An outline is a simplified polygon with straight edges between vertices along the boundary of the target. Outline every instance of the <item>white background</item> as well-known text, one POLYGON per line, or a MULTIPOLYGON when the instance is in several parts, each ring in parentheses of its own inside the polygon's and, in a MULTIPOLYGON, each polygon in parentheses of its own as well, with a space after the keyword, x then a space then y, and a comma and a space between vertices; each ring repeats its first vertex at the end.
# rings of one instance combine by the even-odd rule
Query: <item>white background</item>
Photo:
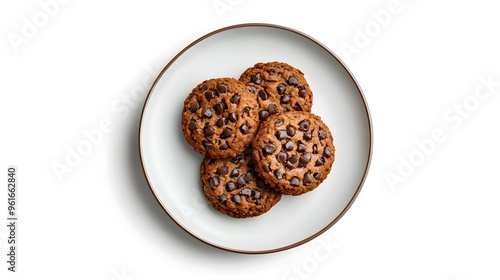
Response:
MULTIPOLYGON (((164 279, 193 277, 211 279, 414 279, 464 280, 500 278, 500 185, 497 178, 499 172, 500 68, 499 4, 495 1, 432 1, 426 0, 318 1, 209 0, 203 1, 2 1, 0 5, 0 123, 0 165, 6 177, 9 164, 18 165, 18 273, 8 272, 5 261, 0 266, 0 279, 164 279), (149 191, 138 158, 137 135, 140 112, 148 90, 156 74, 185 46, 206 33, 222 27, 245 22, 273 23, 297 29, 314 37, 340 56, 354 74, 364 91, 372 115, 374 138, 372 165, 363 189, 352 207, 340 221, 317 239, 291 250, 267 255, 243 255, 222 251, 199 242, 179 228, 161 209, 149 191), (85 133, 98 129, 101 122, 108 128, 88 153, 58 178, 53 166, 58 163, 65 164, 69 153, 85 140, 85 133), (440 131, 439 143, 426 141, 440 131), (481 83, 481 79, 490 80, 489 90, 481 83), (427 143, 422 149, 417 143, 427 143)), ((0 229, 0 259, 6 260, 8 231, 3 217, 0 229)), ((6 180, 0 192, 1 217, 7 216, 6 180)))

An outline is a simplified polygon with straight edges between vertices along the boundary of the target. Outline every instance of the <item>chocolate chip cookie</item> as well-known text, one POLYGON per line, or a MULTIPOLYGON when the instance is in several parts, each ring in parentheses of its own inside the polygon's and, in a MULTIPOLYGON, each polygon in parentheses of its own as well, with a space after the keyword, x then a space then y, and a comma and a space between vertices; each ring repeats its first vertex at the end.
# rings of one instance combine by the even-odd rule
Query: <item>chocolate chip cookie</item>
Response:
POLYGON ((204 193, 211 205, 220 212, 235 218, 244 218, 258 216, 270 210, 281 198, 281 194, 266 185, 263 180, 256 175, 251 153, 250 152, 228 159, 213 159, 206 156, 203 160, 200 169, 201 184, 204 193))
POLYGON ((291 195, 299 195, 315 189, 330 173, 335 157, 335 149, 332 135, 329 129, 319 116, 306 112, 289 111, 285 113, 273 116, 261 123, 255 139, 252 144, 254 160, 256 164, 255 170, 260 177, 273 188, 284 194, 291 195))
POLYGON ((259 119, 262 121, 275 114, 288 111, 303 111, 310 112, 313 100, 313 94, 302 72, 287 63, 279 62, 269 62, 267 63, 258 63, 241 74, 239 80, 245 83, 248 87, 255 95, 259 104, 259 119))
POLYGON ((223 158, 234 157, 244 151, 251 143, 254 137, 258 127, 258 104, 254 96, 242 82, 232 78, 215 78, 204 81, 194 88, 185 100, 182 115, 182 131, 187 141, 195 151, 213 158, 223 158))

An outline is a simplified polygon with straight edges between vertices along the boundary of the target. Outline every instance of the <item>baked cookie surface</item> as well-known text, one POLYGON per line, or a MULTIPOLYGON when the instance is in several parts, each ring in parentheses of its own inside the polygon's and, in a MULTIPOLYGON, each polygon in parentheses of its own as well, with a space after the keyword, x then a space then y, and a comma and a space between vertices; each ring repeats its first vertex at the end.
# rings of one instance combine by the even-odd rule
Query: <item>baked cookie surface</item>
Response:
POLYGON ((245 83, 251 91, 255 94, 260 107, 259 112, 259 119, 262 121, 275 114, 288 111, 303 111, 310 112, 313 100, 313 94, 302 72, 287 63, 279 62, 268 62, 266 63, 258 63, 244 71, 241 75, 239 80, 245 83))
POLYGON ((200 167, 200 175, 202 188, 205 195, 211 205, 219 212, 235 218, 244 218, 258 216, 269 211, 274 205, 280 201, 282 195, 271 188, 260 179, 255 172, 251 153, 246 153, 233 158, 223 159, 213 159, 206 156, 203 160, 200 167))
POLYGON ((216 158, 223 158, 234 157, 244 151, 251 143, 254 137, 258 127, 258 104, 254 96, 243 83, 233 78, 215 78, 204 81, 194 88, 185 100, 182 113, 182 130, 186 140, 194 150, 204 155, 216 158))
POLYGON ((325 180, 331 170, 335 157, 335 147, 333 143, 333 137, 329 129, 320 117, 311 113, 290 111, 282 114, 273 116, 262 122, 252 145, 256 172, 268 184, 282 194, 291 195, 300 195, 314 189, 325 180))

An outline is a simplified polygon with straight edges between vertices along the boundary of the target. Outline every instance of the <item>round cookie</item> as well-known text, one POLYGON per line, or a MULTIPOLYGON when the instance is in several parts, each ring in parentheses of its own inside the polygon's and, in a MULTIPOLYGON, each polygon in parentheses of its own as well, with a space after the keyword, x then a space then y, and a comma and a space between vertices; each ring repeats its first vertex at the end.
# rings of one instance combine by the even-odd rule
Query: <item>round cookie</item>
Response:
POLYGON ((310 112, 312 107, 313 97, 312 92, 302 72, 290 65, 282 62, 270 62, 266 63, 258 63, 241 74, 239 80, 245 83, 251 91, 255 93, 259 106, 259 120, 263 121, 272 115, 288 111, 303 111, 310 112))
POLYGON ((291 195, 300 195, 316 188, 330 173, 335 157, 335 147, 333 143, 333 137, 329 129, 320 117, 311 113, 290 111, 279 115, 272 116, 262 123, 252 144, 254 161, 257 163, 255 169, 258 175, 273 188, 284 194, 291 195))
POLYGON ((182 115, 182 130, 186 140, 192 147, 196 151, 204 155, 216 158, 224 158, 233 157, 243 152, 251 143, 254 137, 258 127, 258 104, 254 96, 243 83, 233 78, 217 78, 204 81, 194 88, 185 100, 182 115))
POLYGON ((258 216, 268 211, 280 200, 282 195, 271 188, 260 178, 256 175, 251 153, 247 153, 228 159, 214 159, 207 157, 204 158, 200 167, 200 173, 202 189, 206 197, 212 206, 220 212, 235 218, 244 218, 258 216))

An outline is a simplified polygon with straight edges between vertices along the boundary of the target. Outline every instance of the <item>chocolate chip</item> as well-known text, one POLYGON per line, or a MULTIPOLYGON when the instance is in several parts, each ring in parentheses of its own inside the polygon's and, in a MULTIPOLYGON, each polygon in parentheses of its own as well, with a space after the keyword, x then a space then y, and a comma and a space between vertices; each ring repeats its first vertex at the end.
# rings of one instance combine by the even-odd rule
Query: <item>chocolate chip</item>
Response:
POLYGON ((268 164, 265 164, 263 168, 263 171, 266 172, 266 173, 271 171, 269 162, 268 164))
POLYGON ((252 193, 252 197, 255 199, 259 199, 261 195, 261 192, 258 190, 253 190, 252 193))
POLYGON ((249 86, 248 89, 250 92, 255 93, 256 92, 256 88, 252 86, 249 86))
POLYGON ((308 185, 312 182, 312 178, 310 172, 308 172, 304 175, 303 180, 304 185, 308 185))
POLYGON ((297 160, 296 158, 294 159, 291 158, 296 156, 292 156, 290 159, 292 160, 290 161, 289 159, 286 163, 285 161, 285 167, 289 169, 294 169, 295 167, 296 162, 297 164, 297 160), (294 162, 295 160, 295 164, 294 162))
POLYGON ((230 149, 230 146, 226 143, 225 143, 218 148, 221 150, 225 150, 230 149))
POLYGON ((250 116, 249 111, 250 113, 251 108, 247 106, 245 108, 244 106, 243 112, 248 116, 250 116))
POLYGON ((287 131, 283 130, 280 130, 276 131, 275 135, 278 140, 281 140, 287 137, 287 131))
POLYGON ((228 107, 226 103, 225 99, 221 99, 223 100, 220 102, 223 106, 223 109, 226 110, 228 109, 228 107))
POLYGON ((215 98, 215 92, 211 90, 207 90, 205 93, 205 97, 207 100, 208 101, 209 101, 214 98, 215 98))
POLYGON ((240 192, 241 195, 244 196, 250 197, 252 193, 251 189, 244 187, 246 188, 243 188, 240 192))
POLYGON ((297 151, 302 153, 303 152, 307 151, 306 150, 306 146, 301 142, 299 142, 298 145, 297 151))
POLYGON ((285 161, 285 167, 288 169, 293 169, 294 168, 294 164, 290 163, 292 162, 287 161, 286 163, 285 161))
POLYGON ((287 94, 285 94, 281 96, 280 103, 283 104, 288 104, 290 101, 290 96, 287 94))
POLYGON ((290 140, 288 141, 284 144, 284 148, 288 151, 292 151, 294 147, 294 143, 290 140))
POLYGON ((299 122, 299 130, 304 131, 304 132, 308 130, 309 128, 309 122, 306 120, 301 120, 303 121, 299 122))
POLYGON ((279 125, 283 123, 283 119, 280 118, 276 120, 275 123, 277 125, 279 125))
POLYGON ((276 114, 278 112, 277 107, 275 104, 271 104, 268 106, 268 110, 269 114, 276 114))
POLYGON ((198 126, 196 122, 197 121, 191 120, 189 124, 189 130, 193 131, 193 130, 197 129, 198 126))
POLYGON ((303 138, 304 140, 309 141, 313 138, 312 137, 311 133, 304 133, 303 138))
POLYGON ((240 127, 240 132, 243 134, 247 134, 249 133, 249 129, 247 125, 246 124, 242 124, 240 127))
POLYGON ((216 174, 222 176, 222 175, 226 175, 228 172, 228 167, 226 166, 221 166, 217 168, 216 174))
POLYGON ((314 173, 313 175, 314 179, 319 180, 321 179, 321 173, 314 173))
POLYGON ((302 155, 301 154, 299 161, 301 167, 305 166, 311 159, 311 154, 307 153, 306 153, 302 155))
POLYGON ((234 168, 231 172, 230 177, 234 178, 235 177, 239 176, 239 168, 234 168))
POLYGON ((294 165, 295 164, 298 162, 298 157, 295 155, 294 155, 290 157, 288 161, 292 164, 294 165))
POLYGON ((205 137, 209 137, 213 135, 214 133, 214 131, 213 127, 209 126, 205 126, 203 130, 204 134, 205 137))
POLYGON ((292 108, 296 111, 302 111, 302 110, 301 106, 297 103, 296 102, 292 108))
POLYGON ((240 99, 240 96, 236 94, 236 95, 233 96, 230 100, 230 102, 234 104, 238 104, 240 99))
POLYGON ((275 70, 273 69, 269 69, 271 70, 267 71, 270 76, 275 76, 276 74, 275 70))
POLYGON ((219 102, 220 103, 218 103, 214 105, 214 109, 216 113, 217 114, 221 114, 223 112, 224 108, 223 104, 219 102))
POLYGON ((276 151, 276 147, 272 144, 266 144, 263 149, 263 151, 264 155, 268 155, 274 153, 276 151))
POLYGON ((307 97, 306 96, 307 91, 304 89, 300 89, 298 93, 299 95, 299 97, 303 98, 307 97))
POLYGON ((283 163, 287 160, 287 154, 284 152, 279 152, 277 156, 276 157, 278 161, 278 162, 283 163))
POLYGON ((253 176, 252 172, 248 172, 244 175, 244 179, 247 183, 248 182, 254 181, 254 174, 253 176))
POLYGON ((232 201, 236 203, 236 204, 240 204, 241 203, 241 199, 239 195, 235 195, 232 197, 232 201))
POLYGON ((262 74, 258 73, 254 75, 253 75, 251 79, 252 79, 252 82, 256 84, 260 84, 261 82, 261 75, 262 74))
POLYGON ((202 144, 206 150, 207 150, 213 147, 213 143, 207 140, 203 140, 202 143, 202 144))
POLYGON ((239 155, 231 159, 231 162, 235 164, 237 164, 241 162, 244 162, 245 160, 243 156, 241 155, 239 155))
POLYGON ((224 128, 220 136, 221 139, 225 139, 231 137, 232 135, 232 131, 231 129, 226 127, 227 128, 224 128))
POLYGON ((295 187, 299 186, 300 182, 298 178, 294 176, 290 181, 291 186, 295 187))
POLYGON ((238 118, 239 117, 235 114, 237 113, 232 112, 234 113, 230 113, 228 117, 229 121, 234 122, 236 122, 238 118))
POLYGON ((313 154, 317 154, 318 153, 317 146, 315 143, 312 148, 313 148, 313 152, 312 150, 313 154))
POLYGON ((285 93, 286 89, 286 85, 282 83, 280 83, 277 87, 277 91, 279 95, 283 95, 281 94, 285 93))
POLYGON ((235 183, 231 181, 225 184, 227 185, 225 187, 226 191, 230 192, 236 188, 235 183))
POLYGON ((261 110, 260 112, 259 110, 258 116, 259 114, 259 119, 262 121, 268 118, 269 116, 269 112, 265 110, 261 110))
POLYGON ((315 163, 315 166, 322 166, 324 163, 322 159, 317 159, 315 163))
POLYGON ((219 178, 218 176, 214 176, 209 179, 209 183, 210 187, 214 188, 219 185, 219 178))
POLYGON ((205 118, 211 118, 212 116, 212 112, 210 108, 207 108, 203 110, 202 116, 205 118))
POLYGON ((190 104, 190 110, 193 114, 194 113, 199 109, 199 103, 196 101, 190 104))
POLYGON ((298 81, 296 77, 292 76, 290 76, 287 81, 289 83, 287 84, 293 85, 297 85, 298 83, 298 81))
POLYGON ((225 204, 227 202, 227 198, 226 195, 223 194, 219 196, 218 199, 220 203, 225 204))
POLYGON ((222 127, 226 124, 226 120, 225 118, 221 118, 216 122, 218 123, 216 123, 218 127, 222 127))
POLYGON ((320 140, 322 140, 326 138, 327 136, 327 135, 326 131, 322 130, 319 130, 318 132, 318 136, 320 140))
POLYGON ((218 85, 217 88, 217 92, 220 93, 226 93, 228 90, 228 86, 225 84, 222 83, 218 85))
POLYGON ((207 90, 207 86, 205 84, 203 85, 202 86, 199 90, 199 92, 205 92, 203 91, 207 90))
POLYGON ((262 203, 261 202, 260 199, 256 199, 255 203, 257 207, 258 206, 262 203))
POLYGON ((237 180, 236 183, 236 187, 239 188, 240 188, 246 185, 246 180, 245 182, 244 176, 240 176, 237 180))
POLYGON ((275 178, 279 180, 283 179, 283 171, 280 169, 278 169, 274 171, 275 178))
POLYGON ((268 99, 268 95, 266 91, 265 90, 261 90, 258 92, 258 96, 263 100, 267 100, 268 99))
POLYGON ((329 149, 326 147, 325 148, 323 154, 324 157, 329 158, 331 157, 331 153, 329 149))
POLYGON ((292 125, 287 125, 286 130, 288 135, 291 137, 295 135, 295 127, 291 126, 292 125))

